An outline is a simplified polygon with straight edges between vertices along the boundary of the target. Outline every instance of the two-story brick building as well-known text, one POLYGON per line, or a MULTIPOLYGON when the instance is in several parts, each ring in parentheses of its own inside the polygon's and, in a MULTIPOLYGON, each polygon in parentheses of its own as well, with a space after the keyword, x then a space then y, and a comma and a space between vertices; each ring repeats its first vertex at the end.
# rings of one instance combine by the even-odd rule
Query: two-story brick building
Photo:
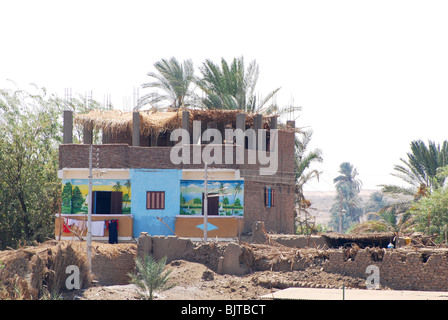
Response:
POLYGON ((189 110, 185 111, 152 113, 147 111, 134 112, 96 111, 85 114, 74 114, 70 111, 64 111, 64 143, 60 145, 60 166, 59 176, 62 180, 62 208, 57 217, 55 236, 70 239, 74 237, 74 231, 85 237, 85 222, 88 205, 89 153, 94 134, 100 135, 103 143, 92 145, 92 218, 95 230, 92 234, 94 240, 106 240, 109 234, 110 221, 118 221, 118 240, 128 240, 138 237, 142 231, 152 235, 175 235, 196 238, 203 238, 205 182, 207 177, 207 224, 208 237, 233 238, 250 231, 254 221, 264 221, 267 232, 293 233, 294 228, 294 122, 277 125, 277 117, 241 113, 237 111, 189 110), (83 144, 73 144, 73 125, 83 126, 83 144), (205 178, 205 162, 207 162, 207 176, 205 178))

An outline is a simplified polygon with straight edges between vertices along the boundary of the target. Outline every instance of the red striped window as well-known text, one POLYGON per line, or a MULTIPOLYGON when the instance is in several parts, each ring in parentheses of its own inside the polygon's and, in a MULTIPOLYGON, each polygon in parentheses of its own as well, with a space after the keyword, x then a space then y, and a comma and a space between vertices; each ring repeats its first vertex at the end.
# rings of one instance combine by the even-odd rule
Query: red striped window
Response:
POLYGON ((147 191, 146 204, 146 209, 165 209, 165 192, 163 191, 147 191))

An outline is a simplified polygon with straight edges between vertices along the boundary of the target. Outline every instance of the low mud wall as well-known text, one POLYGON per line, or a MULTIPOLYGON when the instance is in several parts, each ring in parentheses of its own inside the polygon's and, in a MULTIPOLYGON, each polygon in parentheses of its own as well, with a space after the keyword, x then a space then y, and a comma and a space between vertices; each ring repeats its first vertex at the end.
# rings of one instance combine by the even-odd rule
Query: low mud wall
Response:
POLYGON ((79 284, 81 289, 90 286, 92 279, 103 285, 129 284, 128 273, 135 271, 135 258, 137 254, 137 246, 133 244, 107 244, 92 242, 92 275, 90 274, 88 265, 85 242, 71 241, 49 241, 36 247, 29 247, 16 250, 8 250, 0 251, 0 299, 34 299, 41 298, 44 293, 61 292, 67 290, 67 279, 73 270, 67 272, 67 267, 76 266, 79 272, 79 284))
POLYGON ((138 250, 138 255, 153 254, 157 257, 167 256, 169 261, 179 259, 203 263, 216 272, 223 274, 245 275, 252 272, 269 270, 276 271, 292 271, 305 270, 310 267, 320 267, 326 272, 367 279, 371 274, 366 273, 368 266, 374 266, 377 272, 379 284, 383 287, 399 290, 448 291, 448 249, 409 248, 389 249, 378 248, 356 249, 351 248, 343 249, 319 249, 313 248, 303 249, 284 246, 272 246, 261 244, 241 244, 234 243, 222 244, 211 242, 207 244, 192 243, 189 239, 185 239, 173 237, 153 237, 145 235, 139 237, 138 250))
POLYGON ((380 285, 390 287, 391 289, 402 290, 443 291, 448 291, 448 249, 415 249, 401 248, 399 249, 385 249, 333 250, 328 250, 328 260, 322 266, 324 271, 328 272, 367 278, 369 276, 366 272, 368 266, 374 266, 378 268, 378 278, 380 285))

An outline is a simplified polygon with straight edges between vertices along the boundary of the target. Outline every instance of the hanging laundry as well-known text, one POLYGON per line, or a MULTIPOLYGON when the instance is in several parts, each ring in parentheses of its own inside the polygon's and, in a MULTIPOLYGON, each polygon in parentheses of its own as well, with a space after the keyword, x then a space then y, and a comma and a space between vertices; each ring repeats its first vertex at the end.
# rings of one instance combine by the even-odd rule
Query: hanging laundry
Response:
POLYGON ((92 228, 91 232, 92 236, 104 236, 104 233, 105 221, 92 221, 91 224, 92 224, 92 228))
POLYGON ((118 221, 116 218, 115 220, 111 220, 108 222, 109 238, 109 242, 110 244, 114 244, 118 243, 118 221))
POLYGON ((63 222, 63 232, 65 233, 69 233, 71 232, 68 227, 68 220, 70 219, 65 218, 63 222))

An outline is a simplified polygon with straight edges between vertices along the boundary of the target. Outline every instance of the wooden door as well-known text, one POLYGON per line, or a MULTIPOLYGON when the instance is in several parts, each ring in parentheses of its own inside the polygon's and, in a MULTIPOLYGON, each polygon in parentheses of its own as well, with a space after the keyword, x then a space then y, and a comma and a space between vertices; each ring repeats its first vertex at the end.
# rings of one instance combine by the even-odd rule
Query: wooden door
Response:
MULTIPOLYGON (((208 196, 208 206, 207 215, 219 215, 219 196, 215 193, 209 193, 208 196)), ((204 214, 204 201, 205 195, 203 192, 202 197, 202 214, 204 214)))
POLYGON ((117 192, 113 191, 115 192, 111 192, 111 208, 110 213, 114 215, 118 214, 122 214, 122 201, 123 195, 122 197, 122 192, 117 192))

